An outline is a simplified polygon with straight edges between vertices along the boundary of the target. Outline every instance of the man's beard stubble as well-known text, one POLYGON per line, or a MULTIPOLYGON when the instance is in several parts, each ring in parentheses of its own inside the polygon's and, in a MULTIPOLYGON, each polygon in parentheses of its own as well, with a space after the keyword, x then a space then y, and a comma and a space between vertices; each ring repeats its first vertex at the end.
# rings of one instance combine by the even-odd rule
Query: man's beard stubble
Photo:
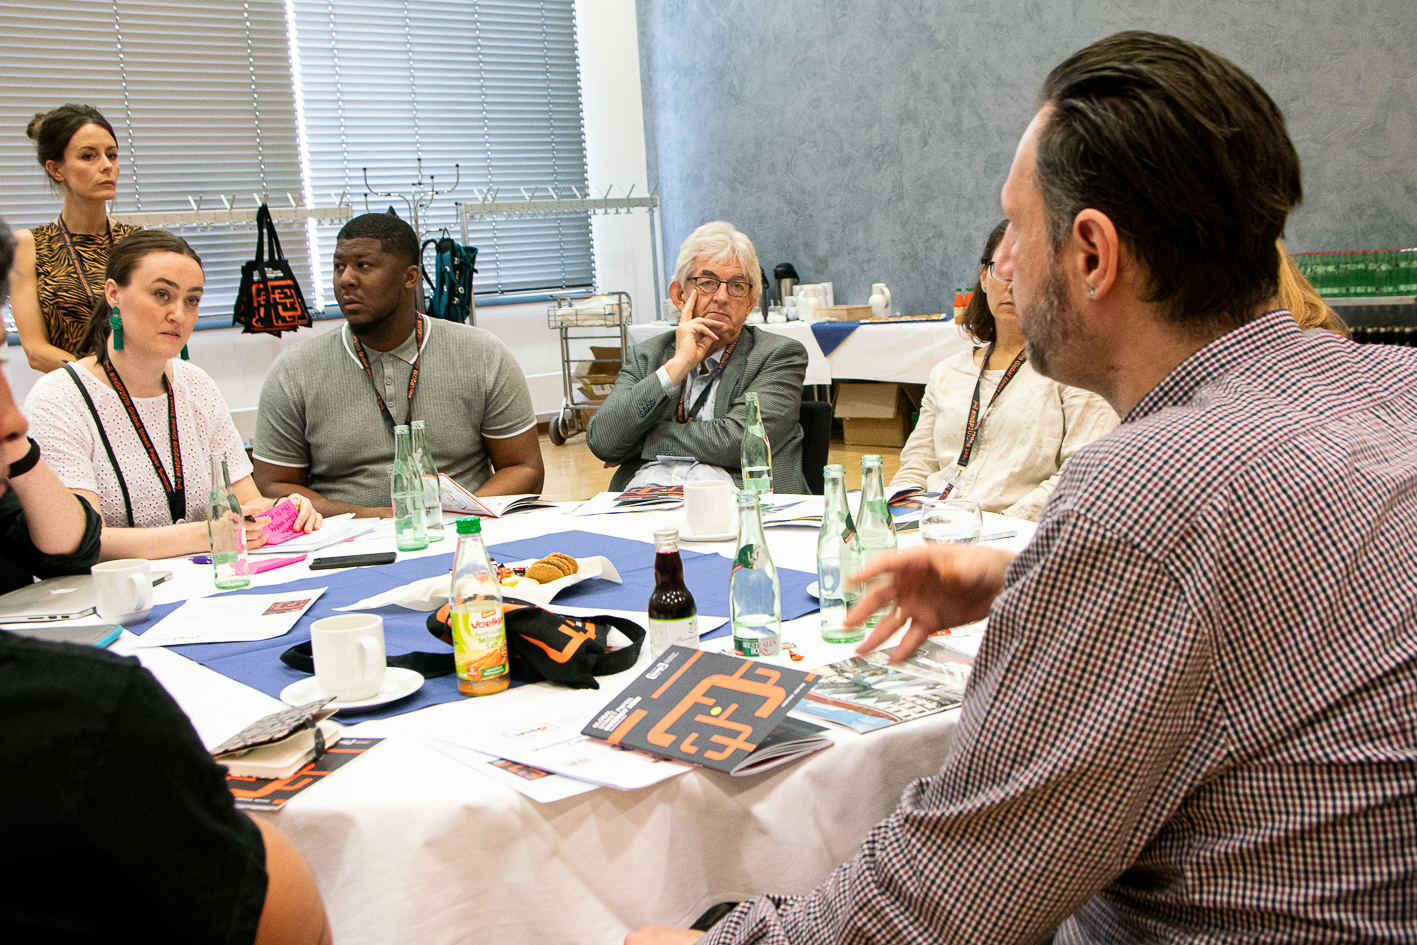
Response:
POLYGON ((1050 257, 1048 278, 1045 284, 1043 296, 1027 308, 1027 313, 1020 304, 1020 324, 1028 326, 1025 332, 1025 347, 1030 365, 1040 374, 1064 382, 1053 373, 1053 356, 1065 356, 1064 352, 1085 346, 1087 331, 1076 311, 1069 303, 1066 283, 1060 267, 1050 257))

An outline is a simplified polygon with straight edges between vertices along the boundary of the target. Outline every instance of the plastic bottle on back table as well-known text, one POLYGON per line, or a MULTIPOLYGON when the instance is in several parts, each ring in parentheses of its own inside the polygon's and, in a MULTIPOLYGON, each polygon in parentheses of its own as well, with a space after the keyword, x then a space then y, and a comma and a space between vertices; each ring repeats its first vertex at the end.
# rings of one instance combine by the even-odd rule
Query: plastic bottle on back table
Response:
POLYGON ((391 502, 394 514, 396 548, 400 551, 420 550, 428 547, 425 513, 425 495, 420 471, 414 457, 409 427, 399 424, 395 429, 395 457, 391 477, 391 502))
POLYGON ((730 578, 730 605, 734 650, 737 655, 753 658, 777 656, 780 652, 781 634, 781 604, 779 579, 768 550, 762 525, 759 493, 745 489, 737 493, 738 524, 738 541, 730 578))
POLYGON ((750 391, 744 394, 747 413, 740 454, 743 483, 743 488, 757 492, 764 499, 772 493, 772 465, 771 448, 762 417, 758 393, 750 391))
POLYGON ((459 690, 463 695, 479 696, 505 691, 509 684, 509 664, 500 581, 482 540, 480 519, 476 517, 458 519, 456 528, 458 538, 449 598, 450 604, 449 622, 454 642, 454 655, 459 690))
POLYGON ((697 610, 695 601, 684 582, 683 565, 678 548, 678 530, 674 528, 655 529, 654 540, 656 548, 655 569, 656 586, 648 601, 649 632, 651 655, 656 657, 669 647, 675 645, 698 648, 697 610))
POLYGON ((424 491, 425 523, 427 537, 430 543, 443 540, 444 536, 441 491, 437 469, 427 443, 425 420, 416 420, 411 423, 411 439, 415 462, 419 470, 424 491))
MULTIPOLYGON (((862 456, 862 488, 858 513, 855 520, 860 556, 858 567, 875 554, 897 549, 897 540, 890 512, 885 499, 882 463, 881 455, 870 454, 862 456)), ((889 608, 885 608, 868 618, 866 626, 873 628, 889 608)), ((858 590, 858 595, 867 589, 863 587, 858 590)))

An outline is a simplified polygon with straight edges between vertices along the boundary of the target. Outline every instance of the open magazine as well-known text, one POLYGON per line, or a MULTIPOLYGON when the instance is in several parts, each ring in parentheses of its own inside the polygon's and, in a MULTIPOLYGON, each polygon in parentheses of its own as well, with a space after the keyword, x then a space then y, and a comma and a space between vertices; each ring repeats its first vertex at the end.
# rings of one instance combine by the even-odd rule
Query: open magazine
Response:
POLYGON ((972 656, 949 646, 936 637, 929 637, 909 660, 899 665, 887 665, 890 650, 880 650, 862 657, 854 657, 831 664, 818 670, 819 679, 798 705, 798 710, 864 733, 948 709, 961 704, 973 661, 972 656))
POLYGON ((554 507, 553 503, 541 501, 539 495, 525 494, 477 497, 444 474, 438 474, 443 510, 455 513, 477 515, 482 517, 497 518, 510 513, 529 509, 554 507))

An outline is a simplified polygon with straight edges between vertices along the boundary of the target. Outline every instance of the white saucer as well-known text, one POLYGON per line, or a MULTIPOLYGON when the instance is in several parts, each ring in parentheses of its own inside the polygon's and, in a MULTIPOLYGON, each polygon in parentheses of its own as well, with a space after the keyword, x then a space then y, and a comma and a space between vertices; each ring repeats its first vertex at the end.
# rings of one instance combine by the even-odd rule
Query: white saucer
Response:
MULTIPOLYGON (((329 705, 337 710, 370 707, 389 703, 410 695, 420 689, 424 682, 424 677, 416 671, 392 666, 386 668, 384 680, 378 692, 373 696, 359 700, 345 701, 337 699, 329 705)), ((299 706, 327 697, 318 686, 316 677, 312 676, 285 687, 280 694, 280 700, 291 706, 299 706)))
POLYGON ((688 525, 685 523, 680 525, 680 540, 687 542, 705 542, 731 540, 737 539, 737 530, 736 525, 729 531, 703 534, 691 531, 688 525))
POLYGON ((805 592, 814 599, 819 599, 819 583, 815 581, 809 584, 805 589, 805 592))

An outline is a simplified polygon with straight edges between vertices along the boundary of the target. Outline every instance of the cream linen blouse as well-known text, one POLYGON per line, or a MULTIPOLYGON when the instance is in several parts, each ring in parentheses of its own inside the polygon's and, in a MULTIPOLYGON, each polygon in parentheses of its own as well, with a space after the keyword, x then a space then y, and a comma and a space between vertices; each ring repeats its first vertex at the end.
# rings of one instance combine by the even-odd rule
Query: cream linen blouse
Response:
POLYGON ((901 465, 890 486, 920 486, 938 492, 954 473, 964 483, 958 497, 976 499, 984 510, 1036 522, 1065 463, 1077 449, 1116 427, 1120 419, 1101 397, 1087 391, 1061 385, 1037 373, 1026 361, 990 408, 985 409, 1004 372, 1000 370, 985 371, 980 393, 982 419, 970 462, 963 468, 957 466, 974 386, 980 375, 971 350, 945 360, 934 368, 925 392, 918 425, 901 451, 901 465))

